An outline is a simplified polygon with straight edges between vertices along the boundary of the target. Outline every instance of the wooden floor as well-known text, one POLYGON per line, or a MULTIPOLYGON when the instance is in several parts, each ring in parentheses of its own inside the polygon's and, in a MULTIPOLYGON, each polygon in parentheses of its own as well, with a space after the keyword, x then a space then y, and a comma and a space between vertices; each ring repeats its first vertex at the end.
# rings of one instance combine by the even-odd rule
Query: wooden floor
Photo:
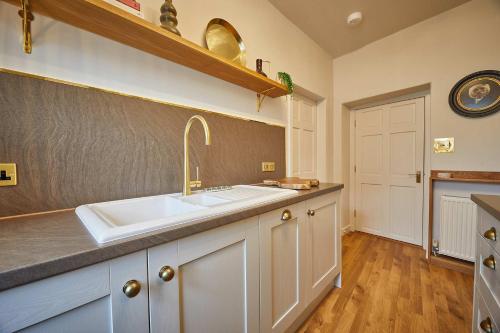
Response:
POLYGON ((343 259, 342 288, 333 290, 318 307, 304 325, 300 328, 299 332, 364 332, 433 332, 470 332, 472 323, 473 276, 467 275, 428 264, 422 249, 411 245, 385 239, 359 232, 354 232, 343 237, 343 259))

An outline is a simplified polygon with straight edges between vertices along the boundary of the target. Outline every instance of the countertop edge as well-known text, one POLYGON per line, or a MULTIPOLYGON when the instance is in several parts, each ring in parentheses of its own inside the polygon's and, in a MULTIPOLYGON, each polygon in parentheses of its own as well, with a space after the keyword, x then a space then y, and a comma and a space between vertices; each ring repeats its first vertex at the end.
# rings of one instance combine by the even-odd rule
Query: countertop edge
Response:
POLYGON ((471 196, 471 200, 490 214, 500 221, 500 206, 494 206, 490 203, 484 200, 483 198, 486 197, 498 197, 499 203, 500 201, 500 196, 496 195, 490 195, 472 194, 471 196))
POLYGON ((242 211, 226 215, 222 215, 174 229, 170 229, 141 235, 92 249, 42 262, 5 271, 0 273, 0 292, 40 280, 102 262, 160 245, 229 224, 266 213, 270 211, 340 190, 344 188, 344 184, 324 184, 325 188, 319 188, 309 192, 303 190, 299 196, 285 199, 261 206, 246 209, 242 211))

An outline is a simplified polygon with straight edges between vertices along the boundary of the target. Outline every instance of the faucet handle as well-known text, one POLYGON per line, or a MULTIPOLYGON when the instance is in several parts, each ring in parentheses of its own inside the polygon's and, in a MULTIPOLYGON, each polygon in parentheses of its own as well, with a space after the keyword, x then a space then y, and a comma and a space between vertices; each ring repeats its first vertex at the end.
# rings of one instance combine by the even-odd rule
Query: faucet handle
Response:
POLYGON ((202 184, 201 181, 190 181, 190 187, 193 188, 201 188, 202 184))
POLYGON ((202 184, 200 180, 199 179, 199 166, 197 166, 196 169, 196 180, 194 181, 190 181, 190 187, 193 188, 201 188, 202 184))

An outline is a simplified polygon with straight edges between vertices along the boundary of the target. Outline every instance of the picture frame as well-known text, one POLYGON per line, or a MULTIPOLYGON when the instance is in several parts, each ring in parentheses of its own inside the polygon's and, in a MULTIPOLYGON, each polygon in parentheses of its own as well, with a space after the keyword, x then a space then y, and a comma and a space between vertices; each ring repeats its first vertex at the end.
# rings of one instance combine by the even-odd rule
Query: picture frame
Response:
POLYGON ((465 117, 476 118, 488 116, 500 111, 500 71, 494 70, 485 70, 470 74, 458 81, 451 90, 449 96, 449 104, 453 111, 458 114, 465 117))

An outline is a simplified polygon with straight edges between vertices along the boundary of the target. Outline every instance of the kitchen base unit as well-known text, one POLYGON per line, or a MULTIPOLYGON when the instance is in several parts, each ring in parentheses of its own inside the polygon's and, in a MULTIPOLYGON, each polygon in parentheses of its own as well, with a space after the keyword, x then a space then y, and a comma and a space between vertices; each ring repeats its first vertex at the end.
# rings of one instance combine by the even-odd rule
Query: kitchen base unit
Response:
POLYGON ((331 288, 340 285, 341 264, 340 191, 336 190, 300 201, 238 221, 142 250, 75 270, 9 289, 0 292, 0 332, 116 332, 125 333, 156 332, 284 332, 296 329, 331 288))

